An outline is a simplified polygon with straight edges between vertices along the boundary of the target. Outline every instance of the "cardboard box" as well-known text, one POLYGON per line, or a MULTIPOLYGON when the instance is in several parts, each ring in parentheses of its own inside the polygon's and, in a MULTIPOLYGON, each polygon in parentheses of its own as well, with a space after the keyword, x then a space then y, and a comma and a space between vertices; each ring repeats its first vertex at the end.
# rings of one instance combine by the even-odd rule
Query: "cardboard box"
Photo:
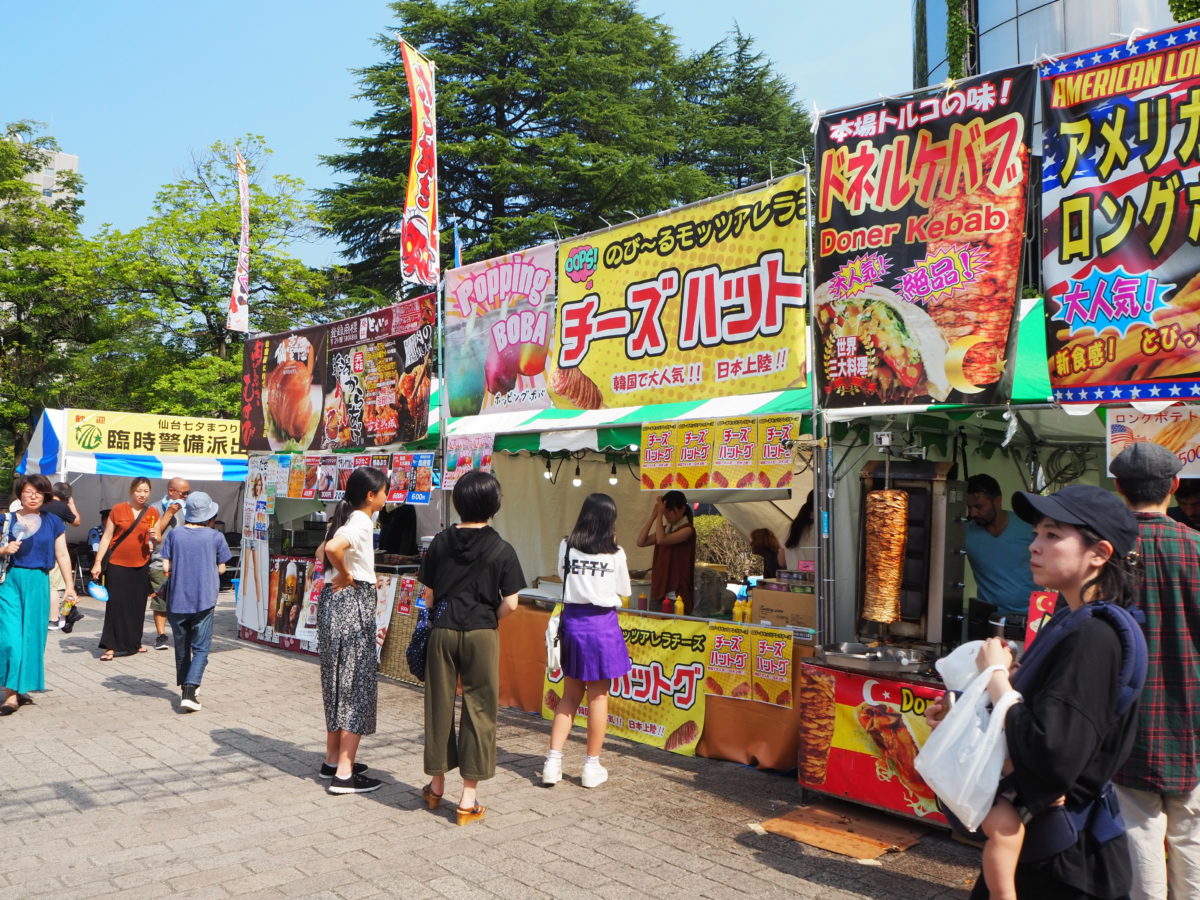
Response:
POLYGON ((814 632, 817 626, 816 598, 814 594, 768 588, 756 587, 751 591, 751 624, 767 624, 777 627, 803 628, 814 632))

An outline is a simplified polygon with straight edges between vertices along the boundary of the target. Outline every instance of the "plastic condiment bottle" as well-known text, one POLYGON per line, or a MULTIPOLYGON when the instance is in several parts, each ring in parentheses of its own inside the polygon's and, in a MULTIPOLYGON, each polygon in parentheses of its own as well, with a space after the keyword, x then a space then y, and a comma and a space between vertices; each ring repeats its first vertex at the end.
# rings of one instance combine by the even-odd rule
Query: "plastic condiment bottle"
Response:
POLYGON ((639 595, 637 605, 637 609, 645 611, 648 610, 648 601, 646 593, 643 590, 639 595))
POLYGON ((629 597, 622 595, 620 599, 621 608, 627 609, 629 605, 629 597))
POLYGON ((732 622, 737 623, 742 622, 743 610, 744 603, 742 598, 738 597, 732 607, 731 616, 732 622))
POLYGON ((673 611, 675 615, 684 615, 685 611, 685 606, 682 597, 676 596, 673 607, 673 611))
POLYGON ((663 599, 661 605, 661 612, 670 614, 674 612, 674 607, 676 595, 673 591, 667 594, 663 599))

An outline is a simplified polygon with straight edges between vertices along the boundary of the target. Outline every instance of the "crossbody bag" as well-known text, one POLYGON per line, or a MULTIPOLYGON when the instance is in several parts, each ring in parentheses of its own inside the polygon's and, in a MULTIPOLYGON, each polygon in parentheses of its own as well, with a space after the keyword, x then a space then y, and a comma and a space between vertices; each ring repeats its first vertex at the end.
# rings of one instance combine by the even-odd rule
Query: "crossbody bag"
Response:
POLYGON ((111 544, 101 562, 101 577, 103 581, 107 573, 112 555, 119 545, 136 530, 138 525, 148 510, 150 505, 146 504, 139 513, 130 527, 125 531, 111 544))
MULTIPOLYGON (((412 675, 421 681, 425 681, 427 666, 428 643, 433 627, 440 621, 448 606, 448 600, 439 600, 435 597, 432 621, 428 610, 422 610, 405 653, 407 664, 412 675)), ((478 569, 472 568, 468 569, 464 576, 457 579, 451 588, 442 592, 443 597, 448 597, 456 592, 473 578, 479 578, 487 575, 491 564, 498 556, 505 544, 503 540, 497 536, 494 545, 482 560, 478 569)))

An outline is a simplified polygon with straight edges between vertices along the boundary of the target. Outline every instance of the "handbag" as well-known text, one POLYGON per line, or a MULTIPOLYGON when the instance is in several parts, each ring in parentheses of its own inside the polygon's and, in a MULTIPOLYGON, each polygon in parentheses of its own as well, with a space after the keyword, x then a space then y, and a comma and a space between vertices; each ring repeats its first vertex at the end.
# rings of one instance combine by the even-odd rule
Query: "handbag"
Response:
POLYGON ((989 710, 988 682, 995 671, 1004 671, 1004 667, 995 664, 977 674, 921 749, 915 760, 915 767, 927 784, 968 831, 976 830, 994 804, 1007 747, 1003 729, 1008 708, 1022 700, 1021 694, 1010 690, 989 710))
MULTIPOLYGON (((423 683, 426 679, 428 643, 433 628, 444 614, 448 605, 448 600, 435 600, 434 609, 434 619, 430 619, 428 610, 422 609, 405 653, 406 662, 411 674, 423 683)), ((447 597, 455 592, 473 577, 478 578, 487 573, 490 565, 505 545, 504 541, 497 536, 496 542, 478 566, 467 570, 465 577, 461 577, 453 584, 452 588, 444 591, 442 596, 447 597)))
MULTIPOLYGON (((9 541, 10 528, 12 512, 5 512, 0 532, 0 548, 6 547, 9 541)), ((11 561, 11 555, 6 554, 0 557, 0 585, 5 582, 9 565, 11 561)))
POLYGON ((128 536, 134 532, 143 517, 149 508, 149 504, 146 504, 135 518, 131 526, 125 531, 110 545, 101 562, 101 580, 103 581, 106 575, 112 554, 115 550, 128 536))
POLYGON ((568 542, 565 549, 563 564, 563 603, 556 605, 553 613, 548 621, 545 635, 546 653, 546 667, 549 674, 561 669, 561 645, 560 641, 561 623, 561 615, 566 601, 567 587, 570 570, 570 563, 569 559, 570 547, 568 542))

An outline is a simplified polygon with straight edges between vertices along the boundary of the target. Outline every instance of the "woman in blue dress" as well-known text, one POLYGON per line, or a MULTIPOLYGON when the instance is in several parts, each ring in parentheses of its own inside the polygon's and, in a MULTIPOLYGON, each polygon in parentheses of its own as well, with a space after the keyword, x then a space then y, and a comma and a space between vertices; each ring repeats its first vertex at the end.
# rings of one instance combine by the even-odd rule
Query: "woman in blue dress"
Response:
MULTIPOLYGON (((27 692, 45 690, 44 658, 50 602, 49 571, 57 566, 67 586, 74 585, 66 542, 64 521, 56 515, 42 512, 42 505, 51 498, 51 483, 41 474, 22 476, 15 486, 21 506, 3 517, 3 532, 7 540, 0 553, 8 562, 6 577, 0 588, 0 686, 3 690, 0 716, 11 715, 22 706, 33 702, 27 692)), ((71 601, 77 600, 73 587, 69 587, 65 597, 71 601)))

